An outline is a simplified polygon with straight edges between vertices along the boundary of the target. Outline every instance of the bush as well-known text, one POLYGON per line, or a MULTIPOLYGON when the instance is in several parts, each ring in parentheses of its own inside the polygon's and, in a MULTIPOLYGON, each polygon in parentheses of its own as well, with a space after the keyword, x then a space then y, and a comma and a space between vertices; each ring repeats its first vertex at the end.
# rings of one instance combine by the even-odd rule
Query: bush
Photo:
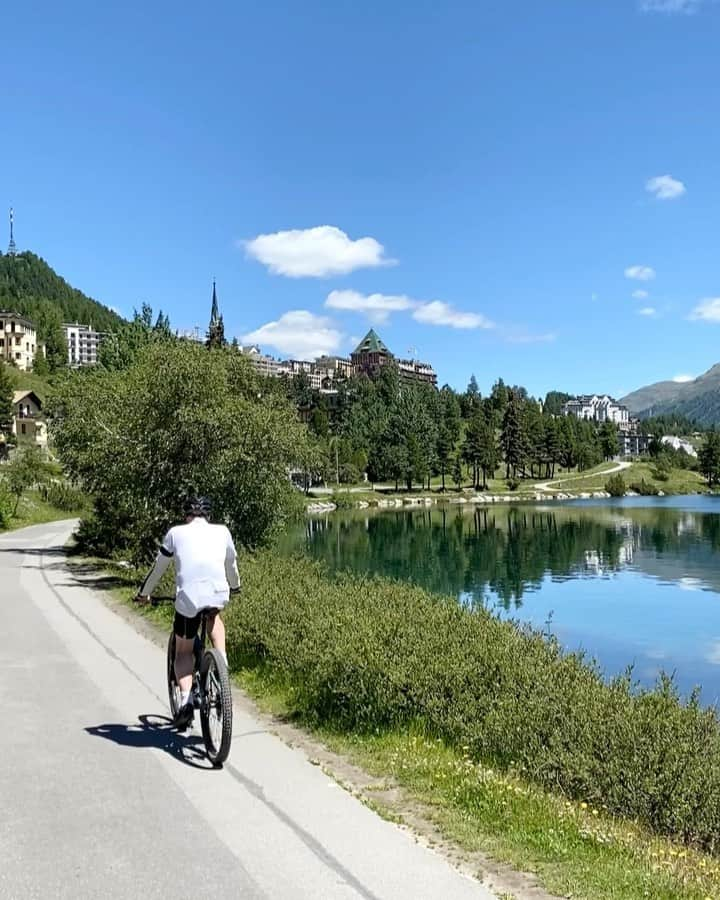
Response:
POLYGON ((623 497, 626 493, 626 485, 623 477, 621 474, 617 474, 610 477, 607 481, 605 487, 606 492, 610 494, 613 497, 623 497))
POLYGON ((636 493, 645 496, 656 496, 659 494, 659 490, 652 482, 648 482, 644 478, 639 482, 635 482, 630 485, 630 489, 636 493))
POLYGON ((654 689, 635 689, 629 675, 606 683, 594 663, 563 651, 556 640, 497 618, 484 608, 464 608, 453 598, 436 597, 416 587, 382 579, 345 575, 332 580, 319 565, 300 559, 286 560, 265 552, 244 565, 244 597, 228 607, 225 618, 232 661, 262 660, 291 690, 293 711, 310 721, 341 728, 370 731, 419 725, 431 736, 468 750, 473 759, 517 772, 548 788, 642 822, 656 831, 714 851, 720 834, 720 726, 713 710, 702 709, 696 696, 683 703, 671 679, 662 676, 654 689))
POLYGON ((507 484, 508 490, 513 491, 513 492, 518 490, 521 483, 519 479, 515 477, 512 477, 507 480, 507 484))
POLYGON ((86 497, 82 492, 65 482, 54 481, 40 487, 40 494, 43 500, 58 509, 64 511, 72 512, 82 510, 86 504, 86 497))
POLYGON ((9 527, 11 521, 14 504, 11 496, 5 488, 0 483, 0 529, 5 529, 9 527))
POLYGON ((653 468, 652 471, 652 477, 659 481, 664 482, 669 481, 672 471, 672 465, 667 458, 661 457, 653 468))

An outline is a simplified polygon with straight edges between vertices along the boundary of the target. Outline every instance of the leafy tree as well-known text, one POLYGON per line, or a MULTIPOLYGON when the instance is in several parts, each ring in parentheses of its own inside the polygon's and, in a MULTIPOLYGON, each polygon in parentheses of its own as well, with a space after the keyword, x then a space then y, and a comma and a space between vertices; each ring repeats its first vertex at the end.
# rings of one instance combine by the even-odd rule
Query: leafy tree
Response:
POLYGON ((6 433, 10 431, 14 413, 13 400, 14 388, 4 364, 0 364, 0 433, 6 433))
POLYGON ((618 473, 610 477, 606 483, 605 488, 607 492, 613 497, 624 497, 627 489, 622 474, 618 473))
POLYGON ((39 449, 34 447, 25 447, 15 451, 10 461, 3 464, 2 471, 2 476, 6 489, 15 499, 12 515, 16 517, 19 504, 23 494, 45 480, 47 468, 39 449))
POLYGON ((98 356, 100 365, 111 371, 121 371, 133 365, 141 352, 152 344, 165 343, 188 343, 179 340, 172 335, 167 318, 160 312, 154 323, 152 306, 143 302, 140 311, 135 310, 131 321, 122 323, 114 332, 109 334, 101 343, 98 356))
POLYGON ((196 490, 213 498, 216 518, 227 523, 238 541, 249 547, 264 543, 275 529, 281 526, 293 509, 293 493, 287 472, 305 466, 309 454, 306 429, 301 425, 288 402, 276 392, 260 392, 258 378, 245 358, 229 349, 208 353, 203 346, 185 342, 159 341, 140 350, 134 363, 125 371, 109 372, 99 369, 70 373, 58 388, 53 413, 56 449, 67 472, 95 497, 95 514, 81 525, 80 538, 97 553, 125 550, 138 560, 151 554, 165 528, 181 519, 183 496, 196 490))

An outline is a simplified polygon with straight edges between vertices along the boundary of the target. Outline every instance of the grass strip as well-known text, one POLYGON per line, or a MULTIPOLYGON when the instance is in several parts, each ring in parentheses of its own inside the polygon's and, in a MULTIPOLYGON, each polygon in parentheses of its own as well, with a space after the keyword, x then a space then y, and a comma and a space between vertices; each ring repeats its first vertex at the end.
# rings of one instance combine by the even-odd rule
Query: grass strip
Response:
MULTIPOLYGON (((418 803, 447 839, 468 852, 479 851, 514 867, 536 873, 541 883, 553 893, 578 898, 667 898, 671 900, 704 900, 720 897, 720 860, 709 852, 651 831, 647 826, 615 813, 596 791, 584 799, 538 784, 517 766, 501 766, 497 760, 479 758, 474 744, 450 740, 419 715, 392 718, 387 709, 372 726, 366 716, 348 715, 348 679, 336 670, 331 649, 313 630, 313 609, 325 622, 324 634, 334 635, 343 653, 347 648, 340 637, 352 618, 345 618, 350 603, 354 620, 365 622, 368 610, 362 599, 372 592, 385 604, 403 594, 413 597, 416 617, 422 619, 418 598, 444 609, 445 603, 407 586, 374 579, 332 578, 304 560, 286 561, 263 553, 242 565, 246 580, 243 596, 226 610, 231 667, 238 684, 265 710, 292 721, 369 773, 378 782, 366 801, 392 818, 402 818, 402 800, 391 799, 400 785, 406 801, 418 803), (305 660, 309 651, 325 673, 325 690, 345 697, 339 708, 326 709, 307 682, 314 682, 318 673, 298 670, 290 658, 305 660)), ((369 645, 359 647, 367 665, 365 674, 355 670, 356 701, 367 704, 367 684, 374 653, 369 645)), ((124 569, 116 569, 117 579, 129 585, 119 592, 129 603, 138 577, 124 569)), ((150 609, 143 613, 165 629, 170 625, 171 609, 150 609)), ((511 625, 484 622, 486 629, 513 627, 520 641, 534 639, 511 625)), ((406 651, 396 633, 392 651, 399 657, 406 651)), ((362 629, 349 628, 355 642, 362 641, 362 629)), ((387 679, 395 675, 390 664, 383 675, 387 679)), ((440 671, 431 665, 431 676, 440 671)), ((439 688, 448 686, 440 677, 439 688)))

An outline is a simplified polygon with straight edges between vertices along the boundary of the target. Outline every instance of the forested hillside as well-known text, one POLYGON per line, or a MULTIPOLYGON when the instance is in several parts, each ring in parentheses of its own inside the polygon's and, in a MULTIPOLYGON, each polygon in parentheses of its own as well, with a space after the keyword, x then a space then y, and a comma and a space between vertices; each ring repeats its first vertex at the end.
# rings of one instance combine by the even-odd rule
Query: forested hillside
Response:
POLYGON ((89 325, 100 331, 117 330, 125 320, 105 306, 72 287, 41 258, 30 252, 24 252, 13 256, 0 254, 0 309, 9 309, 28 316, 37 325, 39 341, 46 344, 48 366, 52 369, 65 364, 67 360, 67 350, 61 327, 62 322, 78 322, 89 325))

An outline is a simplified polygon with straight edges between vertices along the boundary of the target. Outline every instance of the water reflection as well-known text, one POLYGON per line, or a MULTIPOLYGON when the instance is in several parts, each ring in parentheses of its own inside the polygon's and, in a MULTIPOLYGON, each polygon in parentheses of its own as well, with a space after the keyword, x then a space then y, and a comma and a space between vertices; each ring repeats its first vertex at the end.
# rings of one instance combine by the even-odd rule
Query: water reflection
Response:
POLYGON ((310 520, 284 537, 282 548, 287 552, 301 551, 325 561, 332 569, 377 573, 416 583, 435 591, 456 596, 461 602, 490 604, 506 615, 541 626, 551 617, 553 629, 568 646, 585 648, 599 659, 605 671, 619 671, 634 662, 639 679, 651 682, 660 669, 676 670, 679 683, 685 690, 701 682, 706 700, 720 694, 720 513, 720 503, 713 498, 676 498, 672 500, 573 504, 543 507, 446 507, 342 513, 310 520))

